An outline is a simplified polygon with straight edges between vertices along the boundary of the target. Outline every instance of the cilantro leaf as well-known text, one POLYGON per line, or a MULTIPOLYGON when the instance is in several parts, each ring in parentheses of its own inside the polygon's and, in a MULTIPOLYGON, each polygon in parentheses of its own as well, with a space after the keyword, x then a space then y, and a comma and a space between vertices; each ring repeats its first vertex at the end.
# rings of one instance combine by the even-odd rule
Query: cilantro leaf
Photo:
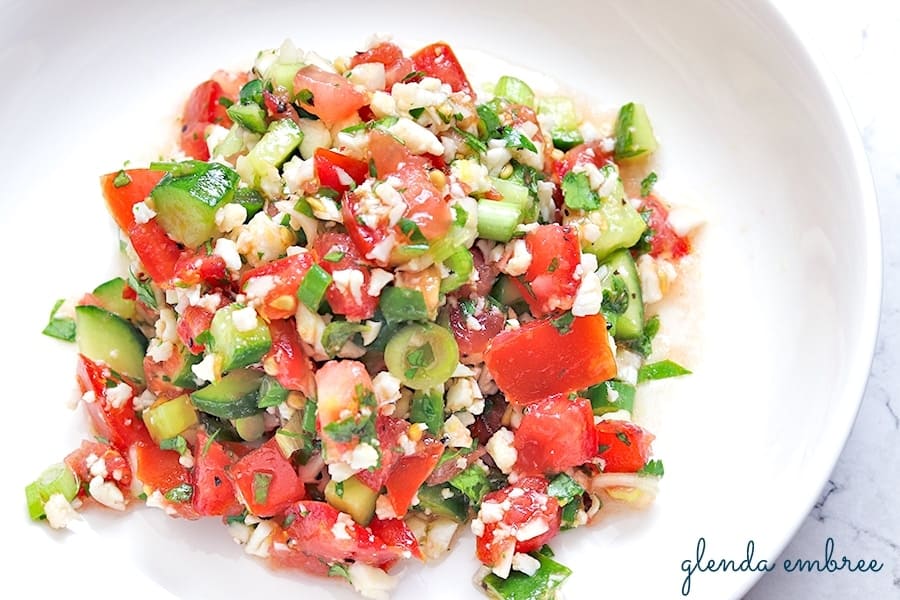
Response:
POLYGON ((551 320, 551 323, 561 335, 565 335, 569 333, 575 317, 570 310, 551 320))
POLYGON ((691 371, 676 363, 670 360, 665 360, 657 362, 643 365, 638 371, 638 383, 654 380, 676 377, 691 374, 691 371))
POLYGON ((637 473, 640 475, 645 475, 657 477, 663 477, 665 470, 662 460, 656 459, 650 459, 637 473))
POLYGON ((137 277, 133 270, 129 269, 128 281, 128 285, 134 290, 137 295, 139 300, 144 303, 147 307, 156 310, 158 307, 156 297, 152 284, 149 280, 142 280, 137 277))
POLYGON ((48 323, 42 331, 44 335, 62 340, 71 342, 75 340, 76 336, 76 325, 74 320, 70 318, 58 318, 55 316, 65 300, 61 299, 54 304, 48 323))
POLYGON ((641 197, 645 197, 649 195, 652 191, 654 186, 658 180, 658 176, 655 172, 651 172, 640 182, 640 193, 641 197))
POLYGON ((165 495, 165 499, 174 503, 185 503, 190 501, 193 495, 193 486, 186 483, 180 485, 169 490, 165 495))
POLYGON ((582 210, 593 210, 599 208, 600 202, 595 192, 591 189, 589 179, 585 173, 570 171, 564 177, 562 183, 562 189, 565 205, 571 209, 582 210))

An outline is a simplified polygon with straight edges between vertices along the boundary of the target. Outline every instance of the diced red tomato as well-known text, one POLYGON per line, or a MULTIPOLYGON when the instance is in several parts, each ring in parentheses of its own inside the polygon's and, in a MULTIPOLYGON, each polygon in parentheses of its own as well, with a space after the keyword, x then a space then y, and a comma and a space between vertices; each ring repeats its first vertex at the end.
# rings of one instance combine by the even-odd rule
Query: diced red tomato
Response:
MULTIPOLYGON (((355 193, 349 192, 344 194, 341 205, 343 221, 351 240, 359 255, 366 256, 375 256, 373 250, 386 238, 390 235, 391 230, 387 218, 381 218, 374 227, 363 222, 361 218, 363 212, 362 207, 365 193, 361 190, 355 193)), ((383 267, 390 265, 390 259, 371 260, 376 264, 383 267)))
POLYGON ((173 399, 185 393, 187 388, 176 385, 173 381, 184 371, 186 358, 182 353, 179 347, 175 347, 168 358, 161 362, 157 362, 149 355, 145 356, 143 362, 147 389, 157 396, 173 399))
POLYGON ((84 440, 79 448, 69 454, 63 462, 75 473, 82 485, 80 494, 83 494, 89 483, 94 477, 91 468, 97 461, 102 460, 107 475, 100 477, 105 481, 112 481, 122 492, 126 499, 130 496, 130 488, 132 476, 131 469, 127 461, 119 451, 106 444, 94 441, 84 440))
POLYGON ((83 403, 90 417, 97 434, 108 440, 113 447, 124 453, 136 440, 150 439, 142 420, 137 418, 131 401, 121 403, 118 407, 109 402, 106 396, 107 384, 110 380, 111 375, 108 369, 95 363, 83 355, 79 355, 77 366, 77 379, 81 393, 91 392, 93 401, 83 403))
POLYGON ((546 478, 533 476, 521 478, 516 484, 490 493, 485 496, 482 503, 482 511, 486 503, 502 504, 508 501, 511 507, 504 512, 502 519, 497 522, 484 522, 484 533, 476 538, 476 553, 480 561, 490 567, 499 565, 505 556, 515 553, 526 553, 536 550, 551 539, 560 531, 560 509, 557 499, 547 494, 548 484, 546 478), (527 526, 545 530, 537 535, 523 540, 518 540, 517 533, 527 526), (508 535, 496 536, 496 530, 501 526, 507 531, 508 535))
POLYGON ((174 279, 187 286, 202 284, 212 288, 224 286, 229 282, 224 259, 220 255, 184 250, 175 265, 174 279))
POLYGON ((297 291, 305 275, 315 262, 312 254, 305 252, 275 260, 245 272, 241 279, 241 289, 246 292, 253 279, 265 277, 271 277, 271 286, 266 285, 267 291, 261 305, 258 309, 259 314, 267 320, 285 319, 295 315, 297 307, 297 291))
POLYGON ((219 71, 214 74, 212 79, 203 82, 194 88, 185 105, 182 115, 182 129, 180 139, 180 145, 185 154, 199 160, 206 160, 210 158, 205 135, 207 127, 211 124, 217 124, 224 127, 230 127, 232 123, 221 100, 223 97, 233 102, 237 99, 240 87, 247 81, 247 75, 219 71))
POLYGON ((320 559, 326 563, 351 560, 361 562, 368 565, 379 566, 392 562, 401 556, 406 548, 388 545, 370 530, 350 520, 338 523, 340 512, 325 502, 301 501, 289 507, 285 512, 288 519, 292 519, 286 530, 289 539, 293 541, 293 547, 288 546, 290 551, 303 553, 320 559), (335 534, 335 529, 343 530, 339 536, 335 534))
POLYGON ((214 315, 206 309, 199 306, 188 306, 178 318, 177 331, 179 337, 186 347, 194 354, 199 354, 203 352, 206 347, 202 344, 197 343, 197 339, 203 332, 208 331, 214 315))
POLYGON ((556 224, 549 224, 540 226, 527 233, 524 239, 526 246, 532 257, 531 263, 523 276, 512 280, 529 306, 533 314, 539 317, 557 310, 567 310, 572 307, 579 283, 575 277, 576 268, 580 265, 580 245, 577 234, 572 228, 556 224))
POLYGON ((411 55, 416 68, 429 76, 437 78, 450 85, 454 92, 465 92, 474 98, 475 94, 463 69, 450 46, 443 42, 438 42, 420 49, 411 55))
POLYGON ((205 431, 199 429, 194 450, 194 489, 191 502, 194 509, 200 516, 217 516, 238 514, 242 511, 232 482, 227 472, 235 461, 219 442, 210 439, 205 431))
POLYGON ((210 154, 208 146, 206 142, 206 131, 210 123, 203 122, 183 123, 179 140, 179 144, 184 154, 194 159, 205 161, 209 160, 210 154))
POLYGON ((416 537, 407 525, 402 519, 387 519, 383 520, 375 518, 369 523, 369 529, 379 538, 389 546, 398 548, 402 548, 409 551, 411 555, 421 560, 423 559, 416 537))
POLYGON ((182 252, 180 245, 169 237, 159 223, 155 219, 145 223, 135 223, 128 232, 131 243, 146 272, 156 284, 167 287, 175 274, 177 264, 182 252))
POLYGON ((273 438, 257 449, 252 451, 238 461, 230 470, 236 487, 239 491, 244 503, 252 514, 261 517, 270 517, 279 513, 293 503, 305 497, 305 489, 294 467, 282 454, 276 440, 273 438))
POLYGON ((301 102, 301 106, 309 112, 316 115, 325 123, 332 124, 345 120, 355 114, 357 110, 367 103, 367 95, 359 91, 345 78, 340 75, 325 71, 313 65, 309 65, 299 70, 294 80, 294 90, 298 93, 304 90, 309 90, 312 94, 311 102, 301 102))
POLYGON ((373 490, 380 491, 385 481, 399 458, 403 456, 402 452, 398 453, 397 449, 399 442, 400 436, 408 431, 410 423, 401 419, 380 415, 376 417, 376 434, 378 439, 381 456, 380 464, 377 468, 360 471, 355 475, 359 480, 373 490))
POLYGON ((589 401, 583 398, 570 399, 563 395, 556 395, 525 407, 520 425, 515 432, 514 444, 517 451, 516 471, 523 473, 537 473, 546 474, 555 473, 586 463, 596 455, 597 439, 591 405, 589 401))
POLYGON ((328 187, 342 193, 350 189, 350 182, 340 175, 342 171, 357 185, 361 184, 369 177, 369 169, 367 163, 349 156, 321 147, 314 152, 314 165, 316 175, 321 186, 328 187))
POLYGON ((454 335, 461 354, 465 356, 478 355, 484 351, 491 339, 502 331, 506 322, 506 316, 500 309, 483 300, 463 301, 450 303, 449 318, 450 329, 454 335), (478 321, 479 327, 475 329, 469 328, 469 316, 478 321), (472 307, 473 313, 469 315, 461 302, 469 302, 472 307))
POLYGON ((359 251, 349 235, 336 233, 326 233, 318 236, 313 247, 320 266, 329 273, 351 269, 361 271, 363 280, 358 296, 354 294, 354 290, 344 290, 334 283, 329 286, 326 292, 326 299, 335 314, 345 315, 349 320, 358 321, 371 318, 375 313, 379 299, 367 293, 371 276, 369 267, 361 264, 359 251), (334 257, 340 255, 339 259, 335 261, 324 259, 330 254, 334 257))
POLYGON ((553 165, 552 171, 553 177, 556 183, 561 182, 564 176, 576 166, 589 164, 593 164, 599 168, 605 165, 613 162, 612 158, 613 156, 612 152, 604 150, 602 141, 598 140, 581 144, 572 148, 565 153, 564 157, 553 165))
POLYGON ((616 363, 608 342, 606 324, 603 315, 574 317, 564 334, 559 328, 566 329, 566 323, 549 318, 526 323, 519 328, 502 332, 492 339, 484 356, 485 362, 496 383, 511 403, 521 405, 534 403, 553 395, 577 391, 614 377, 616 373, 616 363))
POLYGON ((389 175, 395 173, 405 166, 410 165, 423 170, 427 164, 427 160, 410 152, 408 148, 391 135, 378 129, 374 129, 368 133, 368 149, 379 179, 384 179, 389 175))
POLYGON ((416 70, 415 65, 411 59, 404 56, 402 50, 394 44, 389 42, 383 42, 365 51, 358 53, 351 59, 350 66, 354 67, 360 64, 371 63, 381 63, 385 68, 385 90, 390 90, 394 83, 400 82, 408 75, 416 70))
POLYGON ((635 424, 625 421, 605 420, 596 425, 599 455, 605 462, 604 472, 614 472, 633 473, 641 469, 646 463, 650 455, 650 446, 655 436, 635 424))
POLYGON ((674 231, 668 221, 668 210, 660 200, 652 194, 642 199, 641 210, 650 210, 648 227, 653 231, 650 237, 650 256, 676 260, 690 253, 691 247, 689 239, 681 237, 674 231))
POLYGON ((165 173, 161 171, 154 171, 147 169, 129 169, 124 171, 130 181, 120 187, 116 187, 115 182, 120 172, 109 173, 100 177, 102 192, 109 211, 119 228, 128 233, 134 223, 132 207, 139 202, 144 201, 165 173))
POLYGON ((272 340, 272 345, 269 352, 262 361, 267 373, 275 377, 281 385, 290 390, 298 390, 308 397, 315 396, 315 381, 312 362, 303 350, 297 329, 295 319, 282 319, 270 321, 269 328, 272 340))
POLYGON ((317 370, 315 376, 317 395, 317 425, 321 435, 326 457, 340 457, 343 452, 351 447, 354 442, 338 442, 329 436, 326 429, 327 425, 348 418, 359 418, 361 395, 372 393, 373 385, 370 377, 364 365, 358 361, 346 360, 328 361, 317 370))
POLYGON ((400 179, 402 194, 408 207, 404 216, 414 222, 427 240, 433 241, 445 236, 452 222, 451 211, 440 192, 430 180, 426 170, 408 165, 394 174, 400 179))
POLYGON ((227 114, 227 108, 221 101, 222 97, 233 103, 238 101, 240 89, 246 84, 249 79, 249 73, 243 71, 239 72, 235 72, 223 70, 217 70, 210 78, 221 86, 221 97, 217 99, 212 122, 226 128, 230 127, 233 123, 227 114))
POLYGON ((396 515, 404 515, 408 510, 412 500, 419 488, 433 471, 444 449, 443 444, 430 438, 426 438, 414 454, 400 458, 390 472, 385 483, 388 497, 396 515))
POLYGON ((298 112, 290 102, 287 92, 280 89, 274 93, 267 90, 263 91, 264 104, 269 117, 274 120, 290 119, 299 124, 300 120, 298 112))
POLYGON ((187 100, 182 115, 182 119, 185 124, 194 123, 211 123, 215 120, 219 104, 219 100, 223 95, 223 90, 221 85, 217 82, 211 79, 198 84, 192 91, 187 100))
POLYGON ((189 470, 181 464, 178 452, 171 450, 163 450, 150 440, 136 442, 131 449, 132 465, 135 477, 146 486, 153 490, 158 490, 164 495, 171 490, 183 484, 191 484, 191 475, 189 470))

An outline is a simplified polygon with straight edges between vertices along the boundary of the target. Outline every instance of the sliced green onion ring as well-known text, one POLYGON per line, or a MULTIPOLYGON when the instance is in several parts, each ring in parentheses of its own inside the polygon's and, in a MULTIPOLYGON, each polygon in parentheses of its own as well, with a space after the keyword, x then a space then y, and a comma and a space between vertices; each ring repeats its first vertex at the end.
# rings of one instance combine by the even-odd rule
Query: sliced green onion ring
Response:
POLYGON ((384 358, 390 373, 402 381, 404 385, 416 390, 425 389, 438 385, 448 380, 454 371, 459 361, 459 350, 453 334, 447 329, 433 323, 416 324, 408 325, 396 333, 386 346, 384 358))

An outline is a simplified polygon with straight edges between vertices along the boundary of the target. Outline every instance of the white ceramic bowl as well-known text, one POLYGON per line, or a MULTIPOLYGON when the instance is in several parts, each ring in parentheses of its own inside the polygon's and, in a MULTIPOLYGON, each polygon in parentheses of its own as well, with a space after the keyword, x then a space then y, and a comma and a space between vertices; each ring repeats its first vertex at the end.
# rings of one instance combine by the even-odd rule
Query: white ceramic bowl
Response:
MULTIPOLYGON (((0 231, 4 259, 3 328, 5 493, 6 547, 17 554, 4 582, 11 589, 31 588, 48 597, 95 596, 101 590, 133 590, 136 597, 310 597, 351 598, 350 588, 297 575, 275 574, 241 553, 218 523, 172 521, 157 511, 136 510, 123 519, 93 511, 87 516, 94 533, 62 534, 28 523, 21 488, 45 466, 60 459, 85 432, 84 418, 63 408, 74 392, 74 349, 39 335, 53 300, 89 289, 112 269, 117 245, 98 190, 97 175, 162 146, 170 130, 166 124, 192 86, 221 66, 246 65, 257 49, 276 46, 285 38, 326 55, 352 52, 374 31, 389 31, 412 45, 444 38, 458 48, 475 48, 554 76, 602 103, 645 102, 663 144, 657 169, 670 200, 700 207, 709 221, 699 246, 700 282, 666 322, 694 376, 646 389, 641 414, 658 434, 656 448, 668 470, 656 505, 645 513, 610 517, 592 529, 565 534, 554 544, 561 561, 576 571, 564 588, 567 597, 679 598, 684 560, 692 559, 699 536, 707 540, 707 557, 741 559, 751 538, 760 559, 776 556, 810 508, 851 428, 868 370, 875 337, 880 291, 880 245, 874 194, 855 129, 838 91, 772 7, 761 1, 616 2, 456 2, 432 5, 396 0, 387 9, 363 2, 255 3, 238 0, 142 3, 85 1, 77 3, 0 3, 0 59, 3 186, 0 231)), ((476 567, 468 533, 448 559, 425 568, 409 567, 396 599, 476 597, 469 580, 476 567)), ((752 584, 754 573, 695 574, 690 595, 695 598, 735 598, 752 584)))

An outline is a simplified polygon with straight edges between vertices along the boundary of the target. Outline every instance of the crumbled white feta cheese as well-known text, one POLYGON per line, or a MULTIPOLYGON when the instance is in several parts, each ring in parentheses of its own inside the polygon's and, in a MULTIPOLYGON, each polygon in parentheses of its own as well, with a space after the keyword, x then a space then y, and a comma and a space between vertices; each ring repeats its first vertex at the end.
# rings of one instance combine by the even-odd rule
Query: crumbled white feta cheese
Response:
POLYGON ((474 377, 476 374, 474 370, 470 367, 459 362, 450 378, 470 377, 474 377))
POLYGON ((152 338, 149 343, 147 351, 147 356, 151 358, 154 362, 159 363, 164 362, 169 359, 172 355, 174 348, 173 343, 166 341, 162 341, 157 338, 152 338))
POLYGON ((366 258, 370 259, 381 265, 387 265, 389 261, 391 253, 396 243, 396 239, 392 231, 380 241, 366 254, 366 258))
POLYGON ((93 461, 89 460, 85 462, 88 463, 89 471, 92 477, 99 477, 102 479, 106 479, 108 473, 104 459, 96 457, 96 456, 92 454, 87 458, 89 459, 93 458, 93 461))
POLYGON ((501 270, 511 276, 519 276, 526 273, 532 261, 532 256, 527 247, 525 240, 521 239, 517 239, 507 246, 504 254, 508 256, 505 265, 502 266, 501 270))
POLYGON ((638 259, 637 264, 638 271, 641 283, 642 299, 645 304, 652 304, 662 300, 663 296, 660 284, 660 280, 655 259, 648 254, 644 254, 638 259))
POLYGON ((498 176, 501 170, 512 158, 512 154, 507 147, 491 147, 483 156, 484 162, 491 175, 498 176))
POLYGON ((362 304, 362 287, 364 283, 364 275, 359 269, 352 269, 336 270, 332 272, 332 278, 335 285, 344 295, 351 296, 357 304, 362 304))
POLYGON ((463 159, 454 161, 451 165, 451 176, 467 186, 472 194, 479 194, 488 192, 494 187, 489 177, 488 168, 475 160, 463 159))
POLYGON ((471 521, 470 527, 472 532, 476 537, 480 537, 484 535, 484 522, 479 519, 480 518, 476 518, 471 521))
POLYGON ((62 494, 57 493, 50 496, 44 505, 44 510, 49 525, 54 529, 60 529, 68 527, 72 522, 81 518, 80 516, 62 494))
POLYGON ((434 155, 443 155, 444 149, 438 138, 429 130, 408 118, 402 116, 395 124, 388 128, 388 132, 404 142, 408 150, 414 154, 423 154, 428 153, 434 155))
POLYGON ((459 524, 451 519, 442 517, 437 517, 428 524, 426 538, 421 548, 422 552, 428 559, 435 560, 439 558, 448 552, 454 536, 459 528, 459 524))
POLYGON ((312 358, 318 360, 325 360, 329 357, 322 345, 322 337, 327 323, 322 315, 309 310, 304 303, 300 302, 295 313, 297 329, 299 335, 302 341, 309 345, 313 349, 313 354, 312 358))
POLYGON ((251 305, 256 305, 263 301, 268 294, 276 288, 276 278, 271 275, 253 276, 247 280, 244 286, 244 291, 246 298, 251 305))
POLYGON ((377 91, 372 94, 370 104, 370 108, 375 116, 379 118, 398 115, 398 110, 394 99, 391 94, 381 91, 377 91))
POLYGON ((366 329, 361 334, 363 345, 367 346, 373 343, 377 338, 383 325, 382 321, 372 321, 370 320, 365 322, 366 329))
POLYGON ((525 553, 515 553, 513 557, 511 566, 512 570, 518 571, 532 577, 540 567, 540 562, 536 559, 525 553))
POLYGON ((539 204, 539 210, 543 222, 553 222, 556 209, 555 203, 553 196, 556 187, 554 183, 549 181, 539 181, 537 184, 537 193, 539 204))
POLYGON ((477 401, 483 398, 481 391, 478 386, 477 382, 472 377, 456 378, 450 385, 446 393, 446 408, 451 412, 456 412, 466 410, 471 410, 477 401))
POLYGON ((163 341, 174 342, 178 341, 176 314, 170 309, 161 307, 158 319, 155 324, 155 329, 156 337, 163 341))
POLYGON ((156 401, 156 397, 150 390, 146 390, 139 395, 134 397, 133 402, 134 410, 140 412, 145 410, 151 406, 156 401))
POLYGON ((370 296, 377 297, 379 296, 382 289, 394 279, 394 275, 388 271, 378 268, 372 270, 368 287, 367 292, 370 296))
POLYGON ((501 503, 493 501, 484 501, 480 508, 478 518, 485 524, 495 523, 502 520, 508 508, 508 501, 501 503))
POLYGON ((213 382, 217 380, 220 374, 215 354, 208 354, 198 363, 190 367, 195 377, 202 381, 213 382))
POLYGON ((539 517, 534 517, 517 529, 515 537, 519 541, 526 541, 532 539, 549 531, 549 525, 545 518, 539 517))
POLYGON ((505 474, 510 473, 517 459, 517 451, 513 444, 514 438, 513 432, 503 427, 492 435, 487 444, 486 449, 488 453, 492 458, 499 469, 505 474))
POLYGON ((273 261, 283 255, 287 247, 294 243, 295 237, 292 231, 276 223, 264 212, 259 212, 246 224, 236 229, 238 232, 236 240, 238 252, 245 257, 252 266, 257 266, 264 263, 273 261))
POLYGON ((376 501, 376 510, 375 508, 376 515, 380 520, 393 519, 397 518, 397 515, 390 500, 387 495, 379 495, 376 501))
POLYGON ((598 270, 597 257, 589 253, 583 253, 581 259, 582 277, 571 309, 574 316, 585 316, 598 314, 601 310, 603 298, 602 280, 598 270))
POLYGON ((252 529, 243 523, 236 521, 228 521, 227 526, 228 531, 236 543, 241 544, 246 544, 249 540, 252 533, 252 529))
POLYGON ((362 442, 357 445, 353 450, 351 454, 351 458, 349 464, 352 469, 361 470, 376 466, 380 457, 378 450, 368 443, 362 442))
POLYGON ((363 63, 354 67, 346 74, 349 81, 354 84, 363 86, 372 91, 382 90, 385 86, 386 76, 384 64, 375 62, 376 63, 363 63))
POLYGON ((360 595, 370 600, 389 600, 391 592, 396 588, 398 580, 381 569, 367 565, 362 562, 355 562, 347 568, 351 584, 360 595))
POLYGON ((335 539, 340 540, 351 540, 352 538, 350 531, 355 528, 355 524, 352 518, 349 514, 340 511, 335 523, 332 527, 331 531, 335 539))
POLYGON ((283 165, 283 175, 286 187, 290 193, 301 194, 306 184, 315 181, 315 177, 314 161, 312 158, 304 160, 295 156, 283 165))
POLYGON ((222 297, 220 293, 212 293, 208 294, 201 296, 196 305, 197 306, 211 313, 215 313, 221 303, 222 297))
POLYGON ((158 214, 144 201, 135 203, 132 207, 132 211, 136 224, 143 224, 147 223, 154 218, 158 214))
POLYGON ((111 388, 107 388, 105 393, 108 401, 113 408, 118 409, 122 407, 127 401, 131 400, 133 393, 132 389, 128 384, 121 382, 111 388))
POLYGON ((395 403, 400 399, 401 395, 400 391, 401 381, 397 378, 387 371, 380 371, 372 380, 374 394, 379 408, 395 403))
POLYGON ((413 108, 422 108, 437 107, 445 103, 448 99, 452 90, 437 78, 427 77, 420 82, 396 83, 392 86, 391 94, 399 111, 408 112, 413 108))
POLYGON ((619 348, 616 353, 617 375, 617 379, 624 381, 633 385, 637 384, 637 374, 642 361, 639 355, 623 348, 619 348))
POLYGON ((473 441, 470 432, 465 426, 457 415, 452 415, 444 422, 443 431, 450 447, 470 447, 473 441))
POLYGON ((194 462, 193 457, 190 453, 186 453, 179 457, 179 463, 184 467, 189 469, 194 467, 194 462))
POLYGON ((235 242, 227 238, 219 238, 216 241, 213 253, 223 259, 228 270, 237 271, 241 269, 242 261, 235 242))
POLYGON ((705 223, 705 219, 702 213, 693 207, 685 206, 673 206, 669 212, 667 220, 673 231, 679 236, 684 237, 688 235, 705 223))
POLYGON ((124 511, 126 507, 124 496, 114 482, 104 481, 103 477, 96 476, 91 479, 89 484, 88 491, 91 497, 101 504, 115 510, 124 511))
POLYGON ((247 332, 251 331, 257 327, 258 317, 255 309, 251 306, 247 306, 231 313, 231 319, 236 330, 240 332, 247 332))

